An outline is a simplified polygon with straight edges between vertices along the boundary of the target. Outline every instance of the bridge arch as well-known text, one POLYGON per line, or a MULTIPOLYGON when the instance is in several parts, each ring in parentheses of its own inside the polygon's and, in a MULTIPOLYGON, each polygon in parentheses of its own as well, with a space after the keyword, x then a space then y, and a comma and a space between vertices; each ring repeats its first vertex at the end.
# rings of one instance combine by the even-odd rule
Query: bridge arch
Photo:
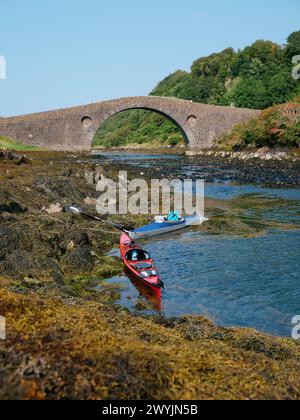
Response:
POLYGON ((189 146, 190 142, 187 131, 174 117, 167 113, 148 106, 140 106, 138 107, 126 107, 123 109, 115 112, 111 112, 111 115, 107 116, 105 119, 101 119, 100 123, 95 132, 95 124, 97 127, 97 120, 94 125, 90 116, 84 117, 83 126, 84 124, 86 129, 89 126, 87 122, 88 121, 92 122, 93 126, 93 134, 94 132, 92 143, 99 129, 106 123, 118 115, 122 114, 126 112, 139 110, 146 111, 159 115, 163 117, 167 120, 171 122, 178 130, 182 136, 187 147, 189 146))

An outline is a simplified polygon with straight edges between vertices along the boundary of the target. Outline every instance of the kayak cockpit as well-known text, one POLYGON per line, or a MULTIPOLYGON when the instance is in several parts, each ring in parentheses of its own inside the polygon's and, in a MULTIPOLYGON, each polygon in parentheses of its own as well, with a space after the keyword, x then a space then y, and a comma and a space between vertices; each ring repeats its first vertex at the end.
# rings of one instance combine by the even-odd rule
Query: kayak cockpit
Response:
POLYGON ((126 252, 125 258, 131 266, 136 272, 140 277, 146 279, 155 285, 157 282, 157 273, 153 265, 150 255, 146 251, 139 249, 134 249, 126 252))
POLYGON ((134 249, 129 251, 128 251, 125 256, 125 259, 129 262, 138 262, 150 260, 151 258, 147 252, 143 250, 139 249, 134 249))

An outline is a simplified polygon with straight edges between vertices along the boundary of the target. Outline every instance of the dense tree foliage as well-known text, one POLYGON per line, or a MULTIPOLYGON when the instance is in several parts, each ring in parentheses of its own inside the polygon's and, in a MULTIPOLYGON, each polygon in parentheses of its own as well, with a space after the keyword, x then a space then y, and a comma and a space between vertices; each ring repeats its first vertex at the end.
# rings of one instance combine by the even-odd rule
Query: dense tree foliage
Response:
MULTIPOLYGON (((300 31, 292 33, 288 38, 286 45, 281 46, 269 41, 260 40, 240 51, 235 51, 231 48, 209 56, 200 58, 193 63, 190 72, 177 71, 166 78, 156 86, 151 95, 175 97, 202 103, 225 105, 257 109, 265 109, 274 105, 285 103, 300 93, 300 81, 293 79, 292 74, 293 63, 292 58, 296 55, 300 55, 300 31)), ((133 111, 128 114, 122 114, 114 118, 101 129, 96 137, 96 143, 108 146, 135 143, 150 143, 154 141, 163 144, 177 144, 180 140, 180 133, 176 127, 172 127, 168 121, 164 122, 161 116, 145 114, 141 111, 133 111)))
POLYGON ((300 31, 298 31, 293 33, 288 37, 287 42, 287 44, 285 50, 285 55, 288 62, 290 62, 295 55, 300 55, 300 31))
POLYGON ((264 109, 273 105, 285 102, 292 98, 299 89, 299 83, 291 75, 293 65, 292 60, 293 55, 300 55, 300 31, 290 35, 286 46, 280 46, 269 41, 258 40, 252 45, 241 51, 236 52, 230 48, 216 54, 196 60, 192 65, 191 73, 177 72, 169 76, 158 85, 151 94, 156 95, 173 96, 197 102, 225 105, 235 104, 235 106, 259 109, 264 109))

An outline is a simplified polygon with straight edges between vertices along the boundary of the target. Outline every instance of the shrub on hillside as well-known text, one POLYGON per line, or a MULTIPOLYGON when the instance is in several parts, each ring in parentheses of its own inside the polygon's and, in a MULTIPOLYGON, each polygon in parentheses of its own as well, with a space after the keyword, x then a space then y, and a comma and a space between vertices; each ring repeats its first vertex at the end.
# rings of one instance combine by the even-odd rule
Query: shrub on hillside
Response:
POLYGON ((235 149, 241 149, 248 146, 259 147, 267 146, 272 148, 275 147, 300 147, 300 103, 288 103, 281 105, 272 107, 262 112, 258 118, 254 119, 249 122, 235 126, 232 132, 220 138, 217 142, 217 146, 235 149))

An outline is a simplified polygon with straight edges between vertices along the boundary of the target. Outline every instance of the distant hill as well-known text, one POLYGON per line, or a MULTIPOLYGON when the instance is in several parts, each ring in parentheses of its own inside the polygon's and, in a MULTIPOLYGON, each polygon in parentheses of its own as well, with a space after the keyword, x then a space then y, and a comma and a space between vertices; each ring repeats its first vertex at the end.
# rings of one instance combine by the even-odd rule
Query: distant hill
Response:
MULTIPOLYGON (((259 40, 242 50, 238 51, 228 48, 221 52, 197 59, 192 65, 190 73, 178 70, 167 77, 156 86, 150 95, 173 97, 203 103, 221 105, 233 105, 240 107, 259 109, 265 109, 274 105, 285 103, 300 93, 300 81, 292 78, 292 58, 296 55, 300 55, 300 31, 293 33, 289 36, 285 45, 281 46, 270 41, 259 40)), ((182 136, 176 127, 164 118, 152 112, 142 111, 130 111, 119 114, 108 121, 100 129, 95 138, 95 145, 106 147, 117 147, 135 144, 140 145, 168 145, 173 146, 183 144, 182 136)))

